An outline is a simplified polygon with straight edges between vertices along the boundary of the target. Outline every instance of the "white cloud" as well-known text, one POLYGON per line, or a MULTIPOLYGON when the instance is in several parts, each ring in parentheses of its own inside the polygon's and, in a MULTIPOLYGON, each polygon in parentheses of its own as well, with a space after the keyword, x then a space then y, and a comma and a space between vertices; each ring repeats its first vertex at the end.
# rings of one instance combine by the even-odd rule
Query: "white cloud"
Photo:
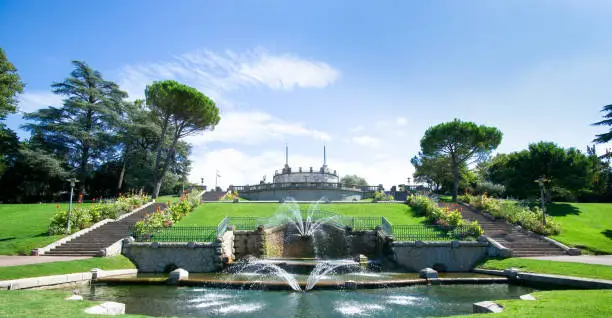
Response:
POLYGON ((406 118, 404 117, 399 117, 397 118, 396 119, 396 125, 402 127, 400 126, 404 126, 407 125, 407 121, 408 122, 406 118))
MULTIPOLYGON (((284 162, 284 151, 265 151, 251 156, 234 148, 224 148, 207 152, 196 152, 192 155, 193 169, 190 175, 190 181, 200 183, 200 178, 204 177, 206 186, 214 187, 215 181, 215 171, 218 169, 222 177, 218 180, 221 187, 225 189, 230 185, 237 185, 258 184, 265 174, 267 181, 271 182, 274 171, 282 169, 284 162)), ((348 174, 356 174, 365 178, 371 185, 383 184, 387 190, 393 185, 401 184, 406 182, 406 177, 412 177, 413 169, 411 165, 406 163, 401 157, 388 154, 371 156, 366 154, 355 159, 336 158, 334 157, 328 158, 328 164, 332 170, 336 170, 341 177, 348 174)), ((295 169, 302 166, 305 170, 311 167, 318 169, 322 163, 323 158, 293 153, 289 157, 289 165, 295 169)))
POLYGON ((288 136, 298 136, 309 137, 317 140, 326 141, 331 140, 331 136, 325 132, 305 127, 302 123, 290 122, 275 117, 267 113, 259 111, 232 111, 221 114, 221 120, 218 126, 212 131, 208 131, 203 134, 189 137, 188 141, 196 146, 212 142, 218 142, 244 144, 254 145, 263 143, 271 139, 281 140, 288 136))
POLYGON ((376 147, 380 145, 380 140, 377 138, 371 136, 363 135, 361 136, 356 136, 351 138, 350 140, 354 143, 361 146, 368 147, 376 147))
POLYGON ((263 86, 276 90, 290 90, 297 87, 310 88, 317 88, 326 87, 339 79, 340 72, 324 62, 302 58, 289 54, 272 55, 261 48, 241 54, 228 50, 223 53, 217 53, 207 50, 190 52, 174 57, 168 61, 145 63, 134 65, 127 65, 120 71, 121 87, 127 91, 132 98, 143 96, 145 86, 155 80, 174 79, 195 87, 217 100, 221 92, 243 87, 252 87, 263 86))
POLYGON ((45 108, 49 106, 61 106, 63 101, 63 97, 54 93, 45 91, 39 91, 27 92, 27 91, 20 97, 19 108, 19 112, 32 112, 42 108, 45 108))

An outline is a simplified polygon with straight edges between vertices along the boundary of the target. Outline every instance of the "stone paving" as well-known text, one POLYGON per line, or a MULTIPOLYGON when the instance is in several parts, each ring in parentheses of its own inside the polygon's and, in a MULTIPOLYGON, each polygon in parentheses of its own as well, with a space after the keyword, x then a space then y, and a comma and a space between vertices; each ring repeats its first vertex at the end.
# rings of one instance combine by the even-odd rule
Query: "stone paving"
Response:
POLYGON ((33 264, 53 262, 69 261, 86 259, 91 258, 86 256, 14 256, 0 255, 0 267, 12 266, 33 264))

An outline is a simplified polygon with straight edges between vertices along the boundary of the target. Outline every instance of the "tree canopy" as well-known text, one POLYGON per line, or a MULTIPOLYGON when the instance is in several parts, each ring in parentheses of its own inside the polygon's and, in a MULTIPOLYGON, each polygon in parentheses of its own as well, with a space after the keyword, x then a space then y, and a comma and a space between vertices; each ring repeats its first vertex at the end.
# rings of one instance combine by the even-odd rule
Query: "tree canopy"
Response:
MULTIPOLYGON (((604 119, 603 120, 592 124, 592 125, 603 126, 612 126, 612 104, 603 107, 601 111, 606 113, 603 115, 604 119)), ((596 135, 596 137, 593 141, 593 142, 598 143, 606 143, 612 140, 612 127, 608 132, 601 134, 596 135)))
POLYGON ((460 169, 462 164, 469 164, 471 159, 482 159, 498 146, 501 142, 502 134, 497 128, 481 125, 479 126, 472 122, 465 122, 455 119, 453 121, 436 125, 427 129, 420 143, 421 147, 421 152, 424 157, 438 157, 443 156, 448 158, 451 171, 453 175, 453 187, 452 192, 453 200, 457 200, 457 195, 460 177, 460 169))
POLYGON ((5 119, 7 115, 16 112, 18 103, 17 96, 23 92, 24 84, 21 80, 16 68, 7 58, 4 50, 0 47, 0 119, 5 119))
POLYGON ((368 183, 365 178, 355 175, 345 175, 340 179, 340 183, 344 185, 345 186, 357 186, 359 187, 364 186, 368 186, 368 183))
POLYGON ((145 92, 147 105, 151 110, 155 120, 161 129, 158 141, 155 147, 156 155, 154 166, 154 182, 155 186, 153 194, 155 198, 159 195, 162 181, 168 170, 170 162, 174 160, 178 141, 182 138, 208 129, 213 129, 220 120, 219 111, 214 102, 196 89, 172 80, 154 82, 146 88, 145 92), (167 135, 169 137, 170 147, 163 159, 163 146, 167 135))

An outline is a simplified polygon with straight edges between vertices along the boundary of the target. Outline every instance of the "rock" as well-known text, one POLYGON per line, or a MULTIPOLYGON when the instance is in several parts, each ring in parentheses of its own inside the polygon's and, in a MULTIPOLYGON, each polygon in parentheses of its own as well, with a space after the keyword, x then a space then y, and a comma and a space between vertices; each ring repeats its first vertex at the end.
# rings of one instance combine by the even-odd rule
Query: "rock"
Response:
POLYGON ((168 280, 168 283, 173 284, 178 284, 179 280, 187 279, 189 276, 189 272, 181 268, 179 268, 170 272, 168 280))
POLYGON ((73 295, 64 299, 67 300, 79 300, 79 301, 83 300, 83 297, 79 295, 73 295))
POLYGON ((104 302, 105 303, 85 309, 85 313, 89 314, 108 315, 121 315, 125 314, 125 304, 116 302, 104 302))
POLYGON ((481 302, 473 303, 473 313, 498 313, 503 311, 503 307, 493 302, 489 301, 483 301, 481 302))
POLYGON ((451 241, 451 248, 456 249, 460 247, 461 245, 459 241, 455 240, 451 241))
POLYGON ((520 269, 514 268, 510 268, 503 271, 504 276, 506 276, 511 279, 515 279, 517 278, 520 271, 520 269))
POLYGON ((581 250, 577 248, 571 248, 567 250, 567 254, 571 256, 576 256, 581 255, 581 250))
POLYGON ((437 279, 438 277, 438 272, 431 268, 424 268, 419 271, 419 276, 420 278, 431 279, 437 279))
POLYGON ((425 247, 425 242, 421 241, 422 240, 419 240, 415 241, 415 246, 419 248, 423 247, 424 245, 425 247))
POLYGON ((520 298, 522 300, 536 300, 536 299, 533 295, 529 294, 524 294, 526 295, 521 295, 520 298))

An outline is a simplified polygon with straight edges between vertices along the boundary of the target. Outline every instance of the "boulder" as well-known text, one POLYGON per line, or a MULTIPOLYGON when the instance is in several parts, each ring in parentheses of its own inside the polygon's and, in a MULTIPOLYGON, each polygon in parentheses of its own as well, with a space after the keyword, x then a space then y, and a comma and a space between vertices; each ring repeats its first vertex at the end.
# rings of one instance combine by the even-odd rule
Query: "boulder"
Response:
POLYGON ((503 311, 503 307, 491 301, 483 301, 481 302, 473 303, 473 313, 498 313, 503 311))
POLYGON ((438 272, 431 268, 424 268, 419 271, 419 276, 420 278, 431 279, 437 279, 438 277, 438 272))
POLYGON ((85 313, 89 314, 108 315, 121 315, 125 314, 125 304, 116 302, 104 302, 105 303, 85 309, 85 313))

